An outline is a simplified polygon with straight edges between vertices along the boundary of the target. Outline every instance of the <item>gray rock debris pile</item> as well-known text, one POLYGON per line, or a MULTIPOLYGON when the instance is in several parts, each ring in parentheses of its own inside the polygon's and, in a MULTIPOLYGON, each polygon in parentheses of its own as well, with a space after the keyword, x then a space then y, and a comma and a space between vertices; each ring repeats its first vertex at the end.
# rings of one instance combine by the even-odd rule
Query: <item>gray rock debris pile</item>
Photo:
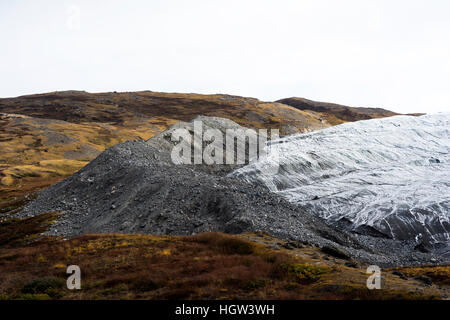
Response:
MULTIPOLYGON (((23 217, 35 215, 50 211, 58 211, 63 213, 61 217, 49 230, 49 234, 68 236, 73 236, 88 233, 136 233, 186 235, 202 232, 213 231, 236 233, 261 230, 280 238, 295 240, 319 246, 331 245, 346 251, 354 258, 381 265, 406 264, 429 261, 430 255, 426 253, 405 254, 405 245, 397 244, 398 256, 390 243, 374 243, 357 240, 349 234, 326 225, 324 221, 264 187, 251 184, 240 179, 224 176, 233 168, 207 168, 203 165, 198 166, 174 165, 170 160, 171 143, 166 132, 146 141, 131 141, 117 145, 105 151, 85 167, 67 179, 42 191, 36 200, 28 204, 19 215, 23 217)), ((221 129, 232 128, 238 125, 229 120, 216 118, 202 118, 208 126, 214 126, 221 129)), ((181 123, 169 129, 192 126, 192 123, 181 123)))

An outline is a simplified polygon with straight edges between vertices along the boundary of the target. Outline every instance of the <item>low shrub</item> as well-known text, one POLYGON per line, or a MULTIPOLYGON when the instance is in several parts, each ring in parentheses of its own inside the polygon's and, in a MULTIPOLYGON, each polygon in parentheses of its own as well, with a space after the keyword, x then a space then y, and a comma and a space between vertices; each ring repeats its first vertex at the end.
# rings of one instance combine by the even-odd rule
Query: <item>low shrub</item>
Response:
POLYGON ((57 291, 59 289, 63 288, 65 281, 59 278, 53 277, 45 277, 41 278, 35 279, 27 283, 23 286, 21 292, 25 294, 50 294, 54 295, 57 291))
POLYGON ((284 278, 288 276, 294 276, 296 281, 301 282, 314 282, 320 279, 320 276, 331 271, 329 267, 313 265, 305 264, 296 264, 288 262, 284 262, 277 265, 272 275, 277 278, 284 278))
POLYGON ((205 233, 197 235, 191 237, 191 241, 209 245, 214 249, 224 254, 231 255, 235 254, 242 255, 249 255, 255 253, 255 248, 253 244, 249 242, 230 235, 221 234, 217 233, 205 233))
POLYGON ((266 287, 270 282, 268 279, 257 279, 259 280, 251 281, 250 281, 243 286, 242 289, 247 290, 254 290, 266 287))

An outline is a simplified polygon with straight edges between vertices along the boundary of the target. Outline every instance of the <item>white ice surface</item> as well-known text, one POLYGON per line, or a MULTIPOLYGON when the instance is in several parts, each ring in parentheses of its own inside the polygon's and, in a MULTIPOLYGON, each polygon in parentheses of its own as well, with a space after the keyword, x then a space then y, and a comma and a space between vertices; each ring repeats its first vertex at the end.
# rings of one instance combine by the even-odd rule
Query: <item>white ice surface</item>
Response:
POLYGON ((271 190, 282 195, 292 202, 300 204, 313 213, 334 222, 346 220, 352 222, 350 229, 357 230, 360 226, 370 227, 391 237, 401 239, 412 239, 420 235, 435 241, 448 241, 450 237, 450 114, 443 113, 418 117, 399 116, 348 123, 318 131, 288 136, 272 142, 272 146, 267 158, 237 170, 232 174, 250 182, 263 183, 271 190))

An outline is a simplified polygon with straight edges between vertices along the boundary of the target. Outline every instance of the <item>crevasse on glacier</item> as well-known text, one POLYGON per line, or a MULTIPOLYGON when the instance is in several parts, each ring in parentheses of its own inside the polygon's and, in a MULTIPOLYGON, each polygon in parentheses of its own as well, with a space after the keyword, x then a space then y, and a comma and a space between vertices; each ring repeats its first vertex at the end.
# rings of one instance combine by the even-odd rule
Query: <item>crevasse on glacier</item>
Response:
POLYGON ((399 116, 348 123, 309 133, 292 135, 271 142, 267 157, 235 171, 232 175, 253 183, 263 183, 271 190, 302 206, 332 223, 356 232, 398 239, 413 239, 419 237, 435 242, 448 242, 450 238, 450 114, 443 113, 418 117, 406 116, 399 116))

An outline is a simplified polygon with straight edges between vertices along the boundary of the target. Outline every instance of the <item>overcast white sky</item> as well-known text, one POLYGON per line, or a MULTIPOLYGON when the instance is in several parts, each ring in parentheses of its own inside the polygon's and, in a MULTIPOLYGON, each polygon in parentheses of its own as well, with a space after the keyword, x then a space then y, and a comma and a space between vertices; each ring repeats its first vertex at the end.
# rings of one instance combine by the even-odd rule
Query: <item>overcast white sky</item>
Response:
POLYGON ((216 0, 162 1, 113 0, 77 1, 22 0, 12 1, 0 0, 0 98, 33 93, 73 89, 93 92, 146 90, 172 92, 223 93, 254 97, 268 101, 294 96, 355 106, 382 107, 400 112, 425 112, 450 111, 450 1, 446 0, 371 0, 342 0, 250 1, 216 0))

